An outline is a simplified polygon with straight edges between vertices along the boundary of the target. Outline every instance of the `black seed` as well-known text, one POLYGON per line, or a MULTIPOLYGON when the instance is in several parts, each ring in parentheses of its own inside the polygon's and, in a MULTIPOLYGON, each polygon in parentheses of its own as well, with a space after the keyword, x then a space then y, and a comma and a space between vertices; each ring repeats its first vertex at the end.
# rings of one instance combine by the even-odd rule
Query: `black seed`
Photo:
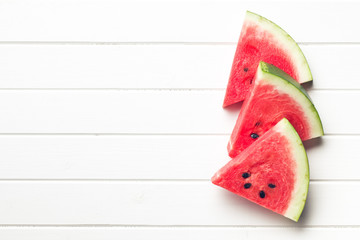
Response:
POLYGON ((271 188, 275 188, 276 186, 275 185, 270 183, 270 184, 267 185, 271 188))
POLYGON ((255 126, 259 126, 260 124, 260 122, 256 122, 255 126))
POLYGON ((259 135, 255 133, 251 133, 250 137, 254 139, 256 139, 260 136, 259 135))
POLYGON ((244 188, 247 189, 251 187, 251 183, 246 183, 245 185, 244 183, 244 188))
POLYGON ((249 69, 245 67, 243 70, 245 71, 243 72, 247 72, 248 70, 249 69))
POLYGON ((250 177, 250 174, 246 172, 242 174, 242 177, 246 179, 246 178, 250 177))
POLYGON ((265 198, 265 192, 264 191, 260 191, 259 194, 260 198, 265 198))
POLYGON ((250 84, 252 84, 253 80, 252 78, 250 81, 250 84))

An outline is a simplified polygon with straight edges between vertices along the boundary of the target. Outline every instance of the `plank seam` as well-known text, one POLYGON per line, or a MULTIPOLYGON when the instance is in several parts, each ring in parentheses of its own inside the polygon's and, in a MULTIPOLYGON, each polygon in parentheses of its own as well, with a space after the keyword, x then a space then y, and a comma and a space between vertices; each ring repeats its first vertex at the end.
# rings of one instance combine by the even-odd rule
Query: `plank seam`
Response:
MULTIPOLYGON (((207 91, 218 92, 222 92, 226 90, 226 88, 0 88, 0 91, 130 91, 134 92, 139 91, 146 91, 151 92, 151 91, 182 92, 202 92, 207 91)), ((360 92, 360 88, 340 88, 336 89, 328 88, 311 88, 305 87, 306 90, 313 92, 319 91, 320 92, 360 92)))
MULTIPOLYGON (((33 178, 34 179, 28 178, 6 178, 0 179, 0 182, 81 182, 105 182, 134 183, 195 183, 210 183, 210 176, 208 179, 201 178, 203 179, 117 179, 89 178, 80 178, 76 179, 72 178, 65 178, 61 179, 57 178, 52 179, 40 178, 41 179, 33 178)), ((359 183, 360 179, 310 179, 310 183, 359 183)))
MULTIPOLYGON (((230 133, 179 133, 173 132, 175 133, 0 133, 0 137, 3 136, 230 136, 230 133)), ((360 136, 360 133, 327 133, 323 136, 348 137, 355 137, 360 136)))
MULTIPOLYGON (((189 41, 179 42, 173 41, 169 42, 157 41, 152 42, 150 41, 136 41, 128 42, 98 41, 100 42, 92 41, 0 41, 0 45, 197 45, 195 46, 202 45, 215 45, 213 46, 221 45, 219 46, 226 45, 232 45, 236 46, 237 42, 193 42, 189 41)), ((297 44, 302 45, 360 45, 360 42, 344 41, 346 42, 297 42, 297 44)))
POLYGON ((0 228, 220 228, 218 229, 224 228, 228 229, 233 228, 241 228, 239 229, 248 228, 279 228, 277 229, 285 228, 289 229, 290 228, 337 228, 335 229, 344 228, 360 228, 360 225, 301 225, 295 226, 297 225, 139 225, 117 224, 0 224, 0 228))

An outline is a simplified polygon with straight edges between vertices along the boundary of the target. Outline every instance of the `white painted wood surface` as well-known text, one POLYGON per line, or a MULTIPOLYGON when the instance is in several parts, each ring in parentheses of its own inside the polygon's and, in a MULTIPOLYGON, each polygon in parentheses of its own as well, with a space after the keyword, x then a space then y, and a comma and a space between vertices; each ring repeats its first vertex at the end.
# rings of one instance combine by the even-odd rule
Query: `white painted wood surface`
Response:
POLYGON ((80 228, 72 227, 44 227, 40 228, 28 227, 11 227, 3 228, 0 232, 0 237, 6 239, 49 240, 47 239, 60 240, 64 239, 71 240, 87 239, 90 240, 99 240, 103 239, 112 240, 118 240, 120 236, 125 236, 129 239, 154 239, 165 240, 172 239, 176 240, 191 239, 204 239, 215 240, 219 239, 236 240, 261 239, 272 239, 274 235, 279 240, 285 240, 292 239, 296 240, 309 239, 351 239, 359 234, 358 228, 329 228, 319 227, 315 228, 303 227, 299 228, 293 227, 260 227, 171 227, 118 227, 112 226, 110 227, 84 227, 80 228))
POLYGON ((169 0, 139 1, 123 0, 117 1, 113 0, 93 1, 80 0, 76 1, 36 0, 32 1, 14 0, 4 0, 1 5, 0 12, 0 24, 1 40, 6 41, 51 41, 55 42, 64 41, 105 42, 236 42, 240 32, 245 10, 250 10, 266 16, 286 30, 295 39, 300 42, 356 42, 360 40, 360 36, 356 30, 356 23, 360 21, 358 13, 359 6, 357 1, 294 0, 267 1, 263 0, 217 1, 195 0, 169 0))
MULTIPOLYGON (((12 179, 16 180, 23 179, 75 179, 79 180, 90 179, 107 180, 111 179, 126 180, 132 179, 141 180, 179 180, 183 179, 202 180, 208 180, 214 172, 228 161, 226 148, 220 146, 226 146, 229 136, 225 135, 112 135, 89 136, 67 135, 62 136, 54 135, 21 135, 9 136, 0 136, 0 179, 12 179)), ((360 138, 356 136, 325 136, 325 137, 308 141, 304 143, 307 150, 310 166, 312 180, 360 180, 358 171, 360 164, 357 160, 360 153, 360 138)))
POLYGON ((25 182, 21 181, 12 182, 4 181, 0 182, 0 187, 3 195, 0 207, 0 224, 60 225, 65 224, 79 225, 84 224, 146 225, 187 226, 276 226, 327 226, 360 225, 360 219, 356 217, 360 213, 360 209, 355 207, 358 203, 358 198, 352 197, 360 194, 360 182, 311 182, 306 207, 301 218, 298 223, 294 222, 227 191, 214 186, 210 181, 134 181, 68 181, 64 182, 32 181, 25 182))
MULTIPOLYGON (((185 90, 181 91, 145 90, 84 90, 80 91, 72 90, 54 90, 50 91, 38 90, 20 90, 6 91, 0 93, 0 111, 4 114, 0 121, 0 133, 90 133, 149 134, 230 134, 237 118, 239 110, 239 105, 226 110, 221 107, 224 95, 224 91, 185 90)), ((326 134, 360 134, 360 125, 349 124, 349 119, 354 122, 360 122, 360 115, 358 111, 349 111, 344 105, 360 102, 360 90, 352 91, 310 90, 309 94, 316 106, 323 122, 324 129, 326 134)))
MULTIPOLYGON (((104 45, 84 44, 66 45, 57 43, 55 44, 8 44, 0 45, 0 69, 5 80, 0 82, 0 87, 7 89, 19 89, 23 88, 40 89, 90 89, 97 89, 101 88, 110 89, 215 89, 226 89, 227 79, 237 43, 197 44, 184 44, 180 43, 170 44, 116 44, 104 45)), ((357 57, 360 53, 360 44, 326 44, 308 43, 300 45, 308 60, 315 80, 312 84, 312 89, 360 89, 360 82, 357 76, 358 61, 357 57)))
POLYGON ((0 161, 0 239, 266 239, 354 239, 360 232, 358 200, 360 193, 359 153, 360 135, 360 114, 356 107, 360 102, 360 83, 357 72, 360 50, 360 34, 358 30, 360 1, 308 1, 201 1, 132 1, 96 0, 88 1, 2 0, 0 4, 0 161), (239 110, 239 104, 227 110, 221 108, 224 92, 245 10, 251 10, 267 17, 280 25, 299 43, 307 58, 314 76, 314 82, 306 86, 322 118, 326 136, 305 143, 310 162, 311 180, 308 202, 299 223, 294 223, 212 185, 209 179, 215 171, 229 160, 226 153, 226 144, 239 110))

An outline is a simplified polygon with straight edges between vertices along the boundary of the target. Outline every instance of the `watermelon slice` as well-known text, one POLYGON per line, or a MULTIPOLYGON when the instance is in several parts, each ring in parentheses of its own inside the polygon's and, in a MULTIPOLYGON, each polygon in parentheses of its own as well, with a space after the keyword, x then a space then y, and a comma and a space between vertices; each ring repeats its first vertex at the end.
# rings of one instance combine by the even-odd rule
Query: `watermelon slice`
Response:
POLYGON ((226 107, 234 103, 245 100, 254 77, 258 64, 260 60, 275 65, 290 75, 300 83, 311 81, 312 77, 307 61, 298 45, 286 32, 277 25, 263 17, 251 12, 247 11, 235 55, 228 83, 225 97, 223 107, 226 107))
POLYGON ((303 141, 323 135, 323 127, 319 115, 310 98, 302 86, 293 79, 287 74, 273 65, 264 62, 260 62, 256 73, 251 91, 248 97, 244 102, 239 114, 237 121, 228 144, 229 157, 234 157, 254 142, 267 131, 283 118, 287 118, 294 127, 303 141))
POLYGON ((297 222, 305 205, 308 190, 309 182, 309 169, 307 156, 301 140, 296 131, 285 117, 276 125, 262 136, 253 144, 235 158, 229 162, 215 174, 212 178, 213 183, 260 205, 297 222))

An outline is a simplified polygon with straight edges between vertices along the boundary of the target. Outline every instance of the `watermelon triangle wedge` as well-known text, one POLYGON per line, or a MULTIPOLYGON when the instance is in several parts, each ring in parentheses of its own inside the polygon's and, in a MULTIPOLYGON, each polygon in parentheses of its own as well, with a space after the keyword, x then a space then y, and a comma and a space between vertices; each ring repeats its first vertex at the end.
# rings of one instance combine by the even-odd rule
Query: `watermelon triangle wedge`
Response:
POLYGON ((241 108, 237 121, 230 138, 228 145, 229 156, 234 157, 253 143, 261 136, 265 134, 270 129, 283 118, 287 118, 296 130, 303 141, 323 135, 323 127, 318 113, 305 89, 290 76, 280 69, 270 64, 261 61, 258 65, 251 90, 248 97, 244 102, 241 108))
POLYGON ((287 33, 276 24, 261 16, 251 12, 247 11, 236 50, 228 83, 224 100, 223 107, 242 101, 246 98, 253 81, 259 61, 263 61, 275 65, 290 75, 300 83, 308 82, 312 80, 312 75, 305 57, 298 45, 287 33))
POLYGON ((212 177, 212 182, 217 185, 264 207, 293 220, 297 222, 304 208, 307 196, 309 183, 309 168, 307 156, 301 140, 295 129, 288 120, 284 118, 262 136, 253 144, 235 158, 229 162, 212 177))

